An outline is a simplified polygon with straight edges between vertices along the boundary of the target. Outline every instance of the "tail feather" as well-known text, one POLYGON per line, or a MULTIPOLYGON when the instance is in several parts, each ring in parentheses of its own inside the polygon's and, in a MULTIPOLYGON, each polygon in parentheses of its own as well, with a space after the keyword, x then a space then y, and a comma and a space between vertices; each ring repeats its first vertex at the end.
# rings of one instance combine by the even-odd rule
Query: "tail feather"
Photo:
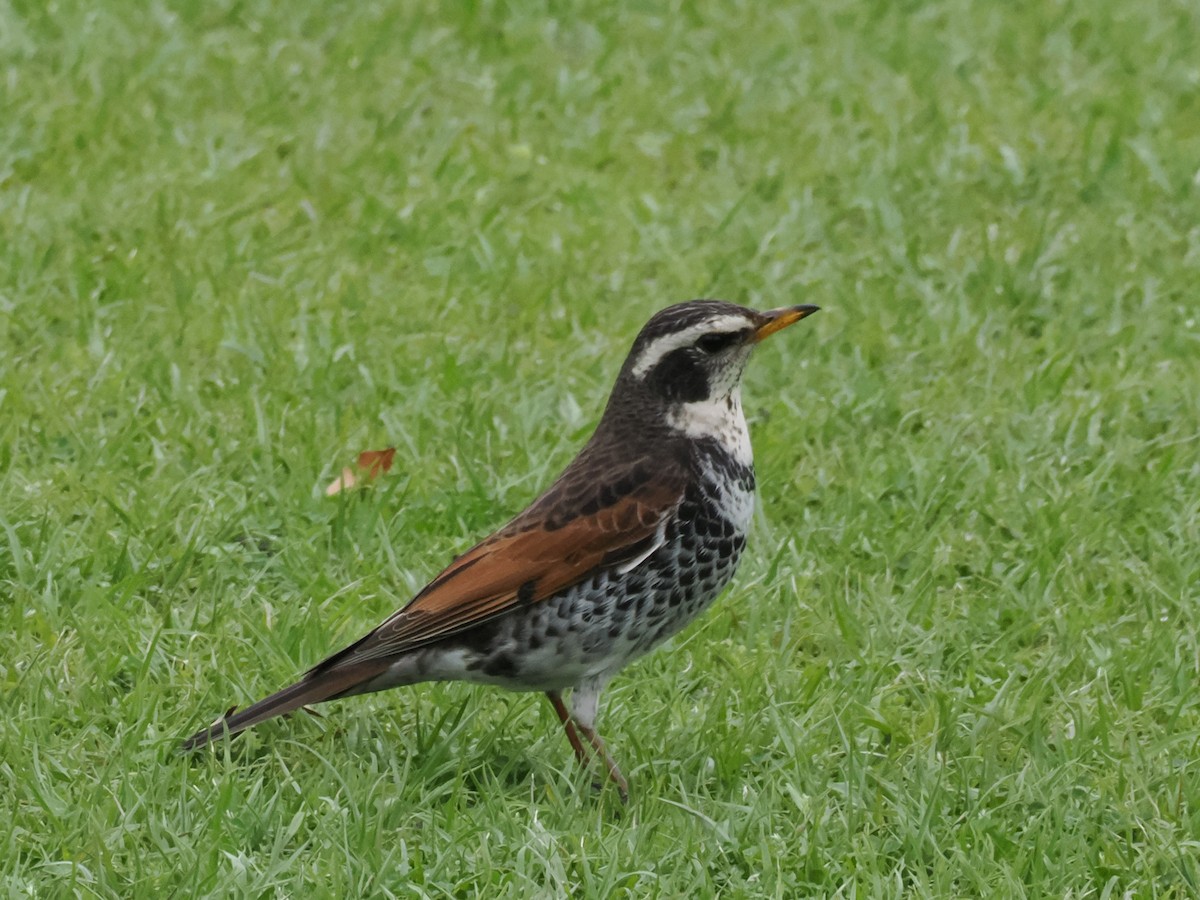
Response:
POLYGON ((265 698, 242 710, 228 714, 211 725, 187 738, 181 746, 184 752, 198 749, 223 736, 231 736, 269 719, 288 713, 307 705, 335 698, 354 689, 379 674, 385 666, 360 666, 340 670, 317 668, 299 681, 265 698))

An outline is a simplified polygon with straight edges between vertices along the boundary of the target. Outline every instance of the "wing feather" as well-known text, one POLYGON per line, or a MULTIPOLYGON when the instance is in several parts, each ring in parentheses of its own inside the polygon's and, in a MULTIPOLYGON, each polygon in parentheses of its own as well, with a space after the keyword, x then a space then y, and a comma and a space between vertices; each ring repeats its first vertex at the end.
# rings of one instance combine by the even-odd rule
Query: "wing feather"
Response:
POLYGON ((417 649, 478 626, 517 607, 544 601, 606 567, 631 569, 649 557, 664 538, 666 521, 679 505, 682 494, 682 479, 661 472, 616 482, 621 488, 634 485, 629 492, 613 489, 613 478, 564 495, 550 491, 510 524, 459 557, 406 605, 359 641, 318 665, 313 672, 364 663, 417 649), (566 508, 585 511, 568 519, 561 514, 566 508))

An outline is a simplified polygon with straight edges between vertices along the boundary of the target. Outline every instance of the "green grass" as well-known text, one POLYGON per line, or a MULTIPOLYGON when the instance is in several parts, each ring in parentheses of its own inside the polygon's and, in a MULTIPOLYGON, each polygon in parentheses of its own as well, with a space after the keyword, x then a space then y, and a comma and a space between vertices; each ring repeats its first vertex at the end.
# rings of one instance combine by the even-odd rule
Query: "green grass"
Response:
POLYGON ((40 3, 0 2, 0 894, 8 896, 834 896, 1187 897, 1200 893, 1200 177, 1199 12, 1190 2, 648 4, 557 12, 520 4, 40 3), (746 384, 764 508, 736 584, 699 624, 613 683, 599 724, 633 783, 630 807, 591 792, 544 700, 460 685, 426 686, 348 701, 262 728, 214 754, 180 758, 176 742, 225 708, 271 691, 393 610, 453 556, 528 502, 585 440, 630 340, 653 309, 697 295, 766 306, 815 301, 825 312, 763 346, 746 384), (360 449, 398 446, 396 470, 375 489, 330 501, 320 490, 360 449))

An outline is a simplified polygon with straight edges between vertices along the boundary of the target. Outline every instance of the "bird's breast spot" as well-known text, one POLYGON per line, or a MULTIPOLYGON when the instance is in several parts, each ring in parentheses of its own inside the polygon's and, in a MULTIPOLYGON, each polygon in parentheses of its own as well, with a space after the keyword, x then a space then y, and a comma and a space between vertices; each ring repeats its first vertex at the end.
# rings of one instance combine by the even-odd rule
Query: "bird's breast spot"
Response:
POLYGON ((721 512, 724 518, 733 524, 739 531, 744 529, 748 526, 753 514, 755 500, 752 492, 733 490, 724 493, 722 497, 721 512))
MULTIPOLYGON (((741 484, 722 477, 714 467, 707 466, 704 473, 705 479, 715 492, 710 510, 732 526, 731 533, 740 533, 747 528, 753 515, 755 500, 755 491, 745 489, 741 484)), ((722 523, 718 536, 725 534, 726 527, 722 523)))

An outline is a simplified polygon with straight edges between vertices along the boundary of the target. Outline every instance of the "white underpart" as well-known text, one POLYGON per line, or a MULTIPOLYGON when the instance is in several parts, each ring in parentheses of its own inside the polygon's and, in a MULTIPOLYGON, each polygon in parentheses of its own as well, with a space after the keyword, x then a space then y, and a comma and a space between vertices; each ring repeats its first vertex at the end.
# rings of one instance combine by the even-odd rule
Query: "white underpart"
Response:
POLYGON ((694 438, 711 438, 716 440, 739 462, 749 466, 752 462, 752 452, 749 434, 740 399, 740 388, 735 386, 729 394, 674 406, 668 414, 667 420, 669 425, 694 438))
POLYGON ((573 690, 570 700, 572 718, 585 728, 594 729, 595 722, 598 711, 598 701, 604 686, 608 680, 607 675, 599 675, 585 680, 573 690))
POLYGON ((745 330, 749 323, 746 318, 732 315, 718 315, 704 320, 684 330, 664 335, 650 343, 642 352, 632 370, 632 374, 640 379, 665 357, 676 350, 693 344, 704 334, 730 332, 745 330))
POLYGON ((755 502, 754 492, 742 489, 740 485, 723 478, 718 478, 715 472, 706 473, 709 481, 717 486, 719 496, 717 502, 721 515, 743 532, 748 529, 754 512, 755 502))

